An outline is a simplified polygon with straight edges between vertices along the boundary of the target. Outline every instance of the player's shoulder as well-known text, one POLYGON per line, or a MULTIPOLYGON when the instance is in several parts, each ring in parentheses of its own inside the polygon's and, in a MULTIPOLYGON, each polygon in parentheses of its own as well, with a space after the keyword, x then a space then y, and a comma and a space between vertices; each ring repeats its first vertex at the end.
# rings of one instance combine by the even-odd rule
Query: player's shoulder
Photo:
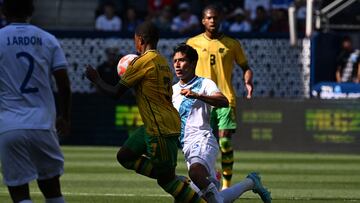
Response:
POLYGON ((240 41, 238 39, 225 34, 222 35, 222 40, 226 41, 230 43, 236 44, 240 44, 240 41))
POLYGON ((56 39, 54 35, 46 31, 41 28, 31 24, 27 23, 12 23, 0 29, 0 36, 9 36, 7 37, 18 36, 20 32, 21 34, 25 33, 29 35, 35 36, 36 38, 40 38, 48 43, 48 41, 55 41, 56 39))
POLYGON ((180 82, 179 81, 175 83, 172 85, 173 90, 176 89, 180 89, 181 87, 180 86, 180 82))
POLYGON ((204 84, 211 84, 211 85, 216 83, 212 80, 208 78, 199 77, 202 81, 204 84))
POLYGON ((157 51, 153 50, 149 50, 145 52, 146 53, 141 54, 132 61, 131 64, 135 64, 144 63, 148 61, 151 61, 152 60, 159 55, 157 51))
POLYGON ((27 27, 30 31, 31 29, 31 33, 37 33, 35 34, 39 36, 39 37, 53 41, 57 41, 56 37, 54 35, 47 31, 35 25, 29 24, 28 23, 27 27))
POLYGON ((34 25, 34 29, 37 29, 39 33, 40 33, 45 37, 53 41, 57 41, 57 38, 51 33, 39 27, 35 26, 34 25))
POLYGON ((193 43, 198 41, 199 40, 204 39, 203 33, 202 33, 200 34, 199 34, 189 38, 186 42, 188 44, 189 43, 193 43))
POLYGON ((140 57, 142 56, 140 55, 136 57, 128 64, 133 66, 135 63, 135 62, 139 62, 140 57))

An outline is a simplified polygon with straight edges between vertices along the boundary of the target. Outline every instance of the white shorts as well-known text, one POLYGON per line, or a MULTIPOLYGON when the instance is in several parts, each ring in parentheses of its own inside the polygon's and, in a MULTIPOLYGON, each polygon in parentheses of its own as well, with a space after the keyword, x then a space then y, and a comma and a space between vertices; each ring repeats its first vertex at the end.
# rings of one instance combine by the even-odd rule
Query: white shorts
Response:
POLYGON ((210 176, 216 179, 216 170, 215 166, 217 158, 217 156, 219 152, 219 147, 216 139, 213 135, 209 134, 208 136, 201 136, 200 139, 194 140, 195 141, 189 143, 185 142, 184 144, 183 151, 187 165, 188 169, 192 164, 196 163, 199 163, 205 166, 208 171, 210 176))
POLYGON ((48 130, 17 130, 7 131, 1 134, 0 135, 0 152, 1 168, 5 185, 10 186, 19 186, 36 179, 43 180, 51 178, 55 176, 63 174, 64 159, 57 137, 56 132, 48 130))

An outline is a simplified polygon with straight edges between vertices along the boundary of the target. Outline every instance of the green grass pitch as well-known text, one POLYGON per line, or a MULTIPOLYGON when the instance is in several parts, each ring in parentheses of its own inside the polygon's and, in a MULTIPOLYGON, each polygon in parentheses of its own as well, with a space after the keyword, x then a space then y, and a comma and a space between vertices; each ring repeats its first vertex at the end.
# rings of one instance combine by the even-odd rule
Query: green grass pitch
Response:
MULTIPOLYGON (((315 203, 356 202, 360 202, 360 155, 297 153, 250 152, 236 151, 233 182, 241 181, 250 171, 260 171, 264 185, 271 190, 274 203, 286 203, 291 202, 300 203, 304 202, 315 203)), ((63 146, 65 157, 65 173, 62 177, 62 190, 68 203, 108 203, 112 202, 149 203, 154 202, 158 203, 172 202, 172 198, 159 188, 154 180, 138 175, 131 171, 123 169, 116 161, 117 147, 91 147, 63 146)), ((250 191, 242 196, 237 202, 261 203, 261 199, 250 191)), ((44 201, 35 183, 31 183, 32 197, 35 203, 44 201)), ((5 186, 0 185, 0 203, 6 203, 11 202, 5 186)), ((178 174, 186 174, 186 167, 180 152, 177 170, 178 174)))

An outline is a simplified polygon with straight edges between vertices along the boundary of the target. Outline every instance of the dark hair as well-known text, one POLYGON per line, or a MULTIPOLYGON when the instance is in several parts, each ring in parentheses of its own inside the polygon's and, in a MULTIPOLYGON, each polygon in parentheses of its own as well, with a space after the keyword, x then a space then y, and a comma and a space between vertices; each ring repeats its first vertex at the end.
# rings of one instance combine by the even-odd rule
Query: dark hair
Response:
POLYGON ((341 42, 342 42, 349 41, 347 42, 352 42, 352 40, 350 36, 346 35, 344 35, 343 37, 342 35, 341 42))
POLYGON ((103 3, 103 7, 108 6, 115 8, 116 7, 114 2, 112 1, 107 1, 103 3))
POLYGON ((257 6, 256 9, 256 11, 266 12, 266 10, 264 6, 257 6))
POLYGON ((157 26, 151 22, 147 21, 146 21, 137 26, 137 27, 135 31, 135 34, 142 37, 145 42, 145 43, 149 43, 155 45, 156 45, 159 39, 159 32, 157 26))
POLYGON ((216 12, 221 15, 222 13, 222 7, 218 4, 210 4, 208 5, 203 9, 202 16, 204 19, 205 13, 207 10, 211 10, 216 12))
POLYGON ((190 62, 195 62, 195 64, 197 63, 198 59, 198 55, 196 50, 192 47, 184 43, 181 43, 174 48, 174 52, 173 55, 175 55, 175 53, 180 52, 186 55, 186 58, 188 58, 190 62))
POLYGON ((34 7, 33 0, 4 0, 2 7, 4 15, 8 18, 26 18, 31 17, 34 11, 34 7))

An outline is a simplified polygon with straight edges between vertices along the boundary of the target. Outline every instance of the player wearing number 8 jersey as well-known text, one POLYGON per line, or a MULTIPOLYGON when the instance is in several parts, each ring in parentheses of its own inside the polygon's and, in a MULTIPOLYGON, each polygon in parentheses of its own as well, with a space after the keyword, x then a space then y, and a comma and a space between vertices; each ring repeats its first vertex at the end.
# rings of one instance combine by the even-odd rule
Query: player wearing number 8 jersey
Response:
POLYGON ((211 120, 213 129, 217 129, 218 131, 219 143, 221 151, 221 157, 223 180, 223 189, 230 186, 232 176, 233 160, 233 152, 231 140, 232 136, 236 129, 236 119, 235 115, 236 97, 232 84, 232 74, 235 61, 242 69, 244 74, 244 81, 247 91, 247 98, 251 98, 253 90, 252 75, 252 71, 249 67, 243 50, 239 41, 223 34, 219 31, 221 19, 221 7, 214 5, 208 5, 203 11, 202 23, 205 28, 205 32, 189 39, 186 43, 195 48, 199 56, 196 68, 196 75, 213 80, 221 91, 227 98, 229 102, 229 107, 221 108, 216 108, 212 111, 211 120))
POLYGON ((233 88, 231 78, 234 65, 234 61, 241 66, 247 64, 247 60, 239 41, 228 36, 224 35, 219 36, 219 38, 215 39, 211 39, 204 33, 203 33, 188 40, 187 43, 188 44, 196 49, 199 55, 199 60, 197 64, 196 73, 197 75, 214 80, 225 96, 228 98, 230 106, 235 107, 236 105, 236 95, 233 88))
POLYGON ((39 187, 48 202, 59 203, 64 202, 60 188, 59 177, 63 172, 63 156, 57 138, 57 133, 64 134, 69 133, 71 90, 66 69, 67 63, 64 53, 55 37, 35 26, 29 24, 28 20, 34 10, 32 0, 5 0, 3 5, 4 13, 10 24, 0 30, 0 157, 4 183, 8 186, 10 196, 14 202, 31 202, 30 198, 28 182, 36 179, 39 187), (58 99, 59 109, 57 121, 54 97, 51 85, 52 75, 55 79, 58 91, 58 99))

